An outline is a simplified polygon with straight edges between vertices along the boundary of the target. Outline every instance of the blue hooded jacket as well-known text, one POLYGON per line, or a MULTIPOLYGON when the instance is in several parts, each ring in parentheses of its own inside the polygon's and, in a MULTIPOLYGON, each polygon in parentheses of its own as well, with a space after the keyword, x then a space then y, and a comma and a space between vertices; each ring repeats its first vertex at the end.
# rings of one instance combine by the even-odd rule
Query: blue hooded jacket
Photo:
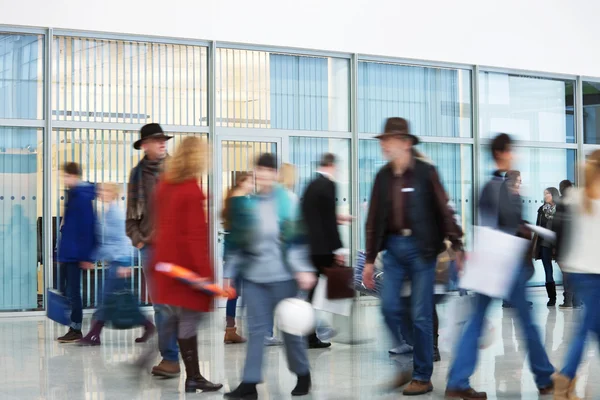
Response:
POLYGON ((80 182, 79 184, 68 191, 66 204, 64 210, 60 241, 58 248, 58 261, 63 263, 72 262, 94 262, 94 251, 96 244, 96 237, 95 233, 96 223, 96 218, 93 205, 96 193, 95 186, 86 182, 80 182))

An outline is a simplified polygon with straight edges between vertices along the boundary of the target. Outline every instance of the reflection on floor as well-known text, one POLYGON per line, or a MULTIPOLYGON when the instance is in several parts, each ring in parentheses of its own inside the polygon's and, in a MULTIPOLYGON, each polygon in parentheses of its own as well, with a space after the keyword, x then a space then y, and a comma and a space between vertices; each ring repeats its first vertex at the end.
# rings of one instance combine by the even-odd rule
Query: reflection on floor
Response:
MULTIPOLYGON (((54 338, 65 332, 63 328, 43 318, 21 318, 17 319, 0 319, 0 400, 50 399, 57 400, 104 399, 154 399, 158 400, 194 398, 213 399, 222 398, 222 393, 190 395, 183 393, 183 376, 177 380, 160 380, 135 375, 129 365, 144 348, 134 344, 134 339, 139 332, 106 330, 103 335, 103 346, 95 348, 82 348, 75 345, 58 344, 54 338)), ((390 346, 376 305, 360 304, 354 332, 357 337, 371 339, 361 344, 353 345, 336 343, 330 350, 310 350, 310 359, 313 367, 314 391, 308 399, 396 399, 403 396, 398 393, 385 393, 381 391, 382 384, 393 376, 395 365, 404 361, 390 359, 387 352, 390 346)), ((486 390, 492 399, 538 399, 532 375, 527 366, 526 355, 521 333, 511 310, 503 310, 497 302, 489 315, 496 333, 493 345, 481 352, 477 371, 472 380, 473 386, 479 390, 486 390)), ((244 345, 223 345, 223 312, 215 312, 204 324, 199 335, 200 356, 203 371, 210 380, 224 383, 226 390, 238 384, 245 353, 244 345)), ((562 365, 568 340, 581 311, 552 309, 548 310, 541 292, 535 290, 531 297, 534 302, 534 313, 552 361, 558 368, 562 365)), ((264 384, 259 386, 260 399, 269 400, 291 399, 290 392, 295 382, 294 377, 287 369, 284 355, 279 348, 266 348, 267 366, 264 384)), ((580 370, 579 394, 588 398, 600 395, 600 379, 587 379, 598 375, 598 366, 595 360, 597 352, 595 341, 588 351, 580 370)), ((444 345, 444 321, 447 316, 447 305, 440 305, 439 310, 442 328, 442 362, 436 364, 433 377, 434 393, 419 398, 429 399, 443 398, 449 355, 444 345)))

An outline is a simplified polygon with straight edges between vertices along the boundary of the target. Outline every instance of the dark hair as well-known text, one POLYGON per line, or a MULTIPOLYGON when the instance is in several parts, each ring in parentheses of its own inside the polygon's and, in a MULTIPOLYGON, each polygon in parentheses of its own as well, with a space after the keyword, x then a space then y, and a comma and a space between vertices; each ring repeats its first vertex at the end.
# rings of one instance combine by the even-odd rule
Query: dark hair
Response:
POLYGON ((559 186, 559 190, 561 195, 564 196, 568 190, 569 189, 573 187, 573 183, 569 180, 564 180, 560 182, 559 186))
POLYGON ((505 152, 510 151, 513 143, 512 138, 507 134, 503 133, 496 136, 493 140, 491 144, 491 150, 494 160, 497 160, 498 153, 502 153, 505 152))
POLYGON ((273 154, 269 153, 265 153, 261 155, 258 158, 255 166, 260 167, 273 169, 277 169, 277 160, 275 156, 273 154))
POLYGON ((554 187, 550 187, 545 189, 547 191, 551 194, 552 198, 552 200, 555 204, 559 202, 560 198, 559 190, 554 187))
POLYGON ((225 229, 228 230, 230 229, 231 223, 229 215, 229 204, 230 200, 233 196, 235 190, 239 189, 244 182, 252 177, 252 174, 248 172, 238 172, 235 177, 235 181, 234 186, 229 189, 226 196, 221 214, 221 218, 225 229))
POLYGON ((68 162, 63 165, 62 169, 65 174, 81 177, 82 175, 81 167, 76 163, 72 162, 68 162))
POLYGON ((321 157, 320 164, 318 164, 322 167, 330 167, 335 165, 336 163, 336 157, 334 154, 330 153, 326 153, 321 157))

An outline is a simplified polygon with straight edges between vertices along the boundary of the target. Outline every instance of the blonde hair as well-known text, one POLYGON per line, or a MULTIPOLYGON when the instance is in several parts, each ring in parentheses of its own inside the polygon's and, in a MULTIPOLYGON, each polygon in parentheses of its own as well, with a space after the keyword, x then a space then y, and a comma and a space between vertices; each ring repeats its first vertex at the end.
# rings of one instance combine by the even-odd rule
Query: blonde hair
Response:
POLYGON ((600 178, 600 150, 596 150, 589 155, 586 161, 584 168, 585 187, 583 193, 583 206, 585 213, 589 214, 593 214, 593 208, 591 194, 593 185, 597 184, 597 182, 600 178))
POLYGON ((296 168, 294 165, 287 163, 283 163, 280 169, 280 174, 279 183, 289 190, 293 190, 295 188, 296 180, 296 168))
POLYGON ((200 138, 191 136, 184 138, 176 149, 174 155, 167 160, 165 170, 165 181, 172 183, 179 183, 193 179, 199 179, 206 169, 206 156, 207 154, 205 142, 200 138))
POLYGON ((98 185, 101 189, 110 192, 113 198, 113 201, 117 199, 121 193, 121 185, 117 183, 109 182, 103 182, 98 185))

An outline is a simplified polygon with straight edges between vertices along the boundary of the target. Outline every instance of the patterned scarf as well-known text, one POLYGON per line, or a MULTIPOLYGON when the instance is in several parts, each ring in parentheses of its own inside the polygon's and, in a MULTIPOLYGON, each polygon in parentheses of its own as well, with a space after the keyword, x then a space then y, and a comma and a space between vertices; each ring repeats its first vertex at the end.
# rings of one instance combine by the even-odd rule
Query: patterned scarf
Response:
POLYGON ((165 160, 163 159, 151 161, 144 157, 135 169, 132 174, 128 192, 128 195, 132 201, 134 207, 128 207, 127 212, 127 219, 142 220, 146 208, 146 197, 144 181, 146 175, 151 175, 156 179, 162 170, 165 160))
POLYGON ((552 204, 547 203, 543 206, 542 210, 546 219, 548 220, 552 220, 554 218, 556 211, 556 205, 552 205, 552 204))

